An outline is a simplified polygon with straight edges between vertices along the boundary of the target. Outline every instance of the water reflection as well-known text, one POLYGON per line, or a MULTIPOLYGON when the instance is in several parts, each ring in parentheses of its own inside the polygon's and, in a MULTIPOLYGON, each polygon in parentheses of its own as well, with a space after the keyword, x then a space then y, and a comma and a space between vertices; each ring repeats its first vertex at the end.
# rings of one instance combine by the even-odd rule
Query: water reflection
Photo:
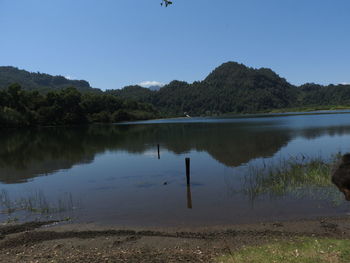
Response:
POLYGON ((325 116, 295 116, 268 118, 197 120, 178 120, 174 123, 162 121, 123 125, 47 128, 27 130, 0 130, 0 181, 7 184, 0 184, 17 201, 27 189, 41 189, 49 201, 55 203, 64 192, 73 193, 74 199, 82 199, 85 208, 78 211, 79 217, 84 221, 102 222, 125 225, 176 225, 180 222, 199 224, 244 223, 253 221, 286 219, 300 217, 328 216, 347 213, 341 194, 330 182, 330 166, 321 162, 309 162, 322 151, 320 161, 341 149, 343 153, 349 150, 350 127, 349 114, 325 116), (191 157, 191 184, 187 186, 185 157, 191 157), (311 159, 284 163, 290 160, 290 156, 310 156, 311 159))
POLYGON ((191 185, 187 185, 187 207, 188 209, 192 209, 193 208, 192 205, 192 196, 191 189, 191 185))
MULTIPOLYGON (((93 126, 69 128, 65 127, 21 130, 0 130, 0 181, 4 183, 21 183, 40 175, 46 175, 64 169, 68 169, 77 164, 92 163, 96 155, 108 151, 126 151, 131 154, 137 154, 144 153, 152 149, 158 149, 158 158, 160 158, 159 143, 161 148, 176 154, 181 154, 193 150, 209 153, 212 158, 229 167, 236 167, 256 158, 272 156, 294 138, 299 136, 310 139, 325 135, 341 135, 350 133, 350 126, 337 123, 326 126, 324 121, 318 126, 304 119, 311 116, 298 116, 298 120, 286 117, 280 118, 252 119, 248 121, 202 122, 197 123, 189 122, 129 125, 93 126)), ((334 115, 328 118, 333 119, 334 115)))

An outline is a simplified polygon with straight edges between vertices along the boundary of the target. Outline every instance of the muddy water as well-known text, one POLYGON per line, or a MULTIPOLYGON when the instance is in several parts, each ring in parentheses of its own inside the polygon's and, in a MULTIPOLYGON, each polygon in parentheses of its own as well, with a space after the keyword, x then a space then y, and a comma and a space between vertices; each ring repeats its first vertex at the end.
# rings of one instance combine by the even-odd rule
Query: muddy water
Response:
POLYGON ((259 186, 260 176, 252 171, 289 158, 329 158, 333 153, 350 151, 350 114, 335 114, 278 116, 239 118, 197 118, 139 122, 105 126, 68 127, 12 130, 0 130, 0 162, 1 220, 29 220, 46 217, 71 217, 78 221, 104 223, 125 226, 163 226, 228 224, 340 215, 346 215, 350 209, 339 192, 329 183, 314 183, 312 179, 304 185, 295 184, 278 191, 275 186, 259 186), (186 186, 185 157, 191 157, 191 186, 186 186), (157 144, 161 145, 158 159, 157 144))

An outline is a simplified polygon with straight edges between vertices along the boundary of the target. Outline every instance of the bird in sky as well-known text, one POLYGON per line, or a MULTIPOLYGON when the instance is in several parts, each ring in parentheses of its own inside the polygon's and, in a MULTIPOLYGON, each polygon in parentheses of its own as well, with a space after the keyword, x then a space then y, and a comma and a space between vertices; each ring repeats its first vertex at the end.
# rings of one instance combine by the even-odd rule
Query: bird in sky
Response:
POLYGON ((162 0, 161 5, 161 6, 165 5, 165 7, 167 7, 172 4, 172 1, 166 0, 162 0))

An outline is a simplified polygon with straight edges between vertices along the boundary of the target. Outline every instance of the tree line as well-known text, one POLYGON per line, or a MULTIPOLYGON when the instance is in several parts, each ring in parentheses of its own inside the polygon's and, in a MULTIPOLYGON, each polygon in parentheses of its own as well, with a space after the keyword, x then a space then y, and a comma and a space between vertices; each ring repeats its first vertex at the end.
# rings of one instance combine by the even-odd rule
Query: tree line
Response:
POLYGON ((158 117, 158 113, 152 105, 135 101, 130 99, 123 99, 109 94, 91 93, 85 93, 83 94, 74 88, 67 88, 57 91, 51 91, 45 94, 40 93, 37 91, 29 91, 23 90, 19 84, 13 84, 4 90, 0 90, 0 127, 11 127, 41 125, 70 125, 92 123, 106 123, 124 121, 149 119, 158 117))

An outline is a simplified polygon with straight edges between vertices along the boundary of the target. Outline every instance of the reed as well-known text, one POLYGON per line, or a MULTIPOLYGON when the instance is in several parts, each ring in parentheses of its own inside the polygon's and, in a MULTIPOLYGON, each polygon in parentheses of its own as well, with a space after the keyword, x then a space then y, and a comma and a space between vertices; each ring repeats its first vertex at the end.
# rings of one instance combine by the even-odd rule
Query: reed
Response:
POLYGON ((308 196, 331 199, 336 202, 339 202, 341 195, 331 183, 331 174, 332 170, 341 157, 341 153, 336 153, 329 158, 315 157, 310 157, 303 155, 296 156, 288 158, 282 158, 277 161, 264 162, 263 165, 248 165, 246 174, 244 176, 242 192, 254 200, 259 197, 266 196, 270 198, 281 198, 289 194, 299 197, 308 196))
POLYGON ((60 213, 70 211, 77 209, 80 205, 79 203, 74 201, 71 193, 67 193, 57 198, 57 201, 50 202, 46 196, 43 191, 39 190, 31 193, 25 196, 20 197, 16 199, 11 199, 7 191, 3 189, 0 193, 0 203, 1 213, 6 214, 11 214, 18 211, 25 211, 31 213, 45 214, 49 214, 60 213))

